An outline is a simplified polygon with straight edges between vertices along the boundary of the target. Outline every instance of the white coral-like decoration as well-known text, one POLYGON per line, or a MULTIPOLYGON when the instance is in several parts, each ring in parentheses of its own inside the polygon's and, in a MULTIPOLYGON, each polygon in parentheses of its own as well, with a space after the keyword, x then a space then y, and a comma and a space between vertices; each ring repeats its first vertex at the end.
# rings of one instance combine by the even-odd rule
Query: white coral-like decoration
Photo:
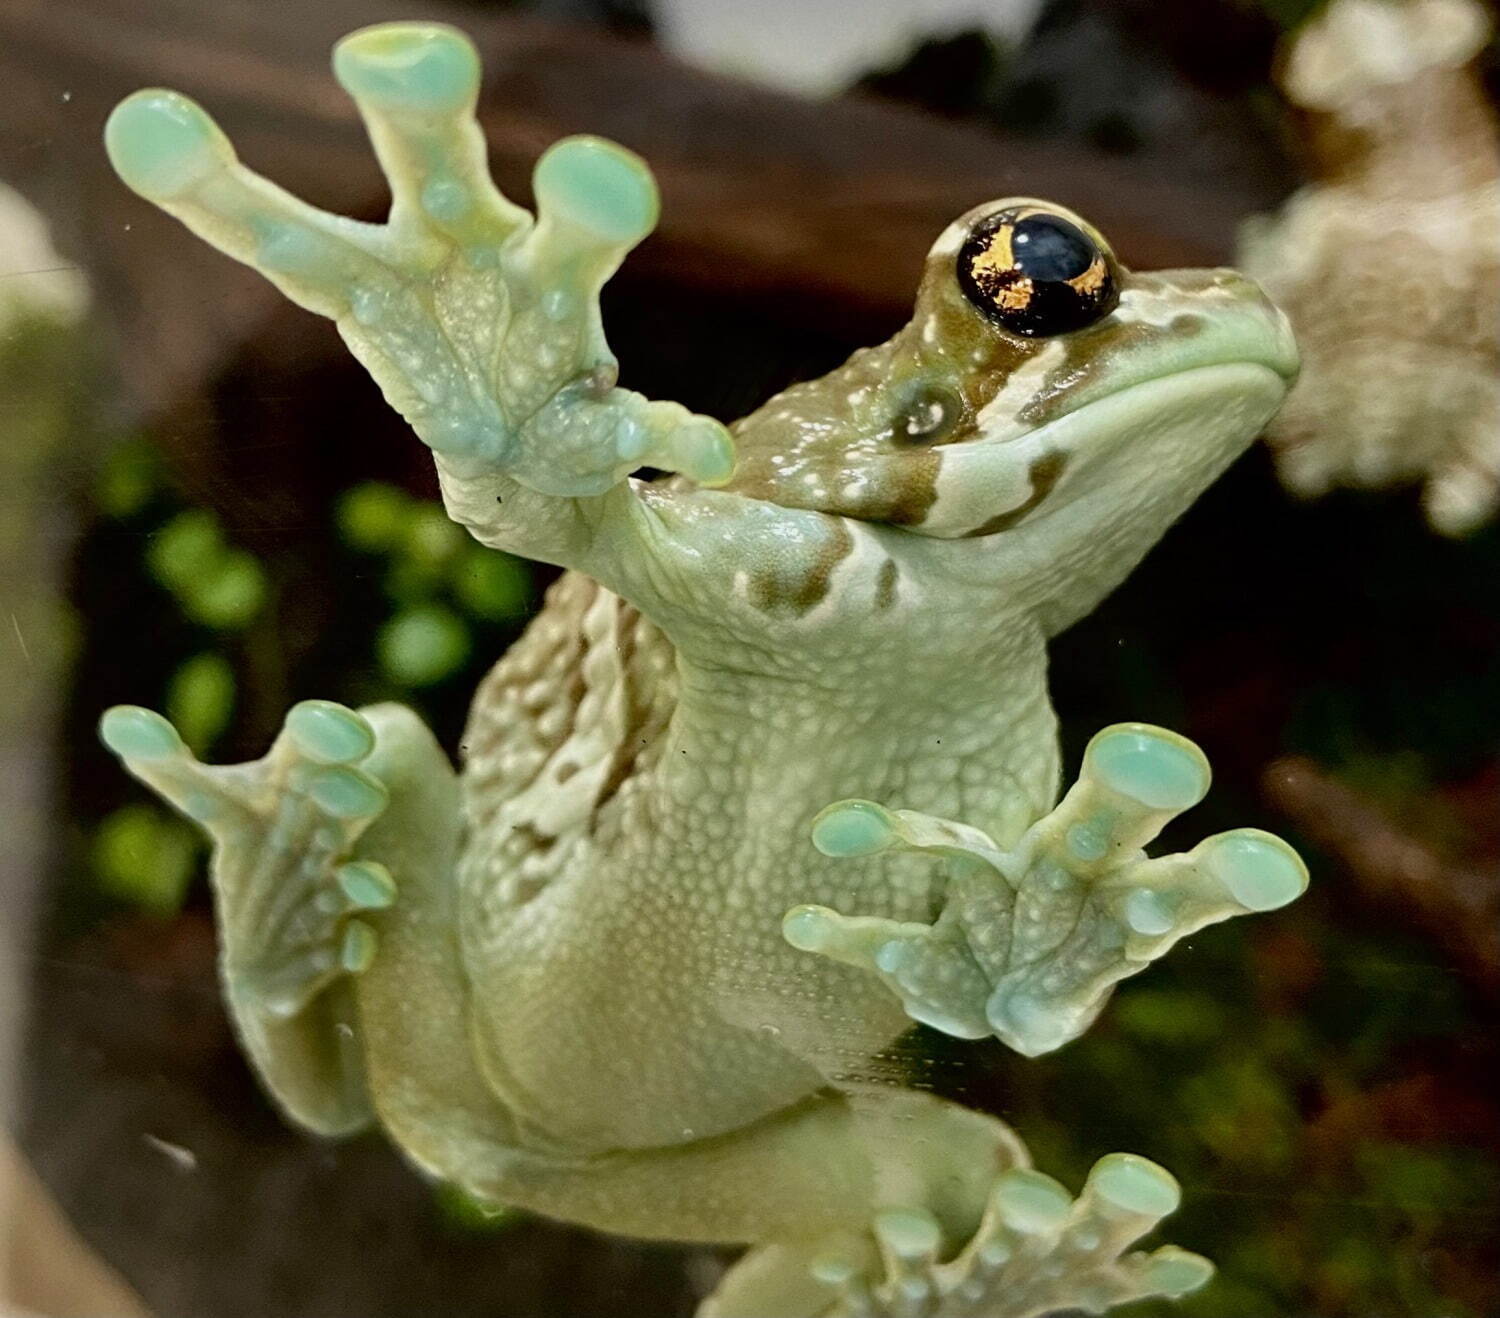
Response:
POLYGON ((1241 263, 1289 313, 1303 350, 1304 375, 1269 432, 1283 480, 1295 493, 1312 497, 1338 485, 1374 488, 1421 480, 1427 520, 1440 532, 1463 535, 1489 519, 1500 500, 1500 133, 1470 63, 1488 37, 1488 19, 1471 0, 1337 0, 1291 44, 1281 81, 1290 99, 1309 112, 1311 150, 1320 181, 1298 192, 1276 218, 1253 221, 1242 236, 1241 263))

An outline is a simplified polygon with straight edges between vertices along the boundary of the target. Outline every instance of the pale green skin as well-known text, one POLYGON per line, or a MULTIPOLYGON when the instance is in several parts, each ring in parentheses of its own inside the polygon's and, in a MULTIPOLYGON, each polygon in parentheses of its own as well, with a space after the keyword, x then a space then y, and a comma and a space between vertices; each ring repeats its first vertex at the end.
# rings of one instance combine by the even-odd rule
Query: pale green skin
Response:
POLYGON ((598 318, 597 290, 656 219, 656 192, 642 162, 598 138, 560 142, 538 164, 536 221, 493 190, 473 114, 478 58, 452 29, 399 24, 355 33, 335 50, 335 74, 358 102, 393 190, 389 224, 370 226, 318 213, 243 168, 205 113, 173 92, 138 92, 110 120, 107 145, 125 182, 338 327, 436 458, 449 512, 485 544, 570 568, 545 611, 476 696, 463 779, 410 711, 304 702, 263 761, 219 768, 196 763, 164 719, 134 707, 109 712, 102 735, 130 768, 211 833, 226 989, 244 1047, 287 1115, 328 1135, 378 1122, 417 1164, 482 1196, 620 1233, 756 1245, 701 1310, 714 1315, 916 1314, 1008 1318, 1194 1289, 1210 1268, 1184 1251, 1122 1252, 1178 1203, 1170 1175, 1129 1154, 1103 1158, 1077 1200, 1036 1171, 1004 1124, 905 1087, 881 1054, 916 1018, 964 1038, 995 1037, 1031 1056, 1085 1030, 1116 983, 1202 924, 1293 899, 1307 875, 1286 844, 1252 829, 1218 836, 1185 855, 1146 861, 1140 848, 1208 788, 1198 748, 1162 730, 1124 724, 1094 739, 1078 784, 1057 808, 1058 752, 1045 683, 1045 640, 1092 608, 1273 414, 1297 368, 1286 323, 1252 285, 1227 271, 1122 276, 1121 306, 1097 325, 1057 339, 1021 340, 984 319, 957 291, 953 257, 979 207, 937 239, 909 327, 823 380, 789 390, 734 429, 618 389, 598 318), (899 442, 936 398, 945 421, 937 442, 899 442), (680 474, 650 487, 627 477, 643 464, 680 474))

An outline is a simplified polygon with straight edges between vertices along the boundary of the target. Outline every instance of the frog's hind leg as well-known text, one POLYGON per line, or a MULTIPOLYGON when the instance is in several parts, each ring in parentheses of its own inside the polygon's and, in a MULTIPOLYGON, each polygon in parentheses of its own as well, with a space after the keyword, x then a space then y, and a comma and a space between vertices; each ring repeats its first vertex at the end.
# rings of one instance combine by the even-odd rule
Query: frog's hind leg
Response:
MULTIPOLYGON (((1030 1168, 1025 1150, 1004 1123, 919 1092, 878 1090, 841 1099, 846 1118, 837 1136, 866 1168, 872 1199, 861 1218, 831 1230, 807 1221, 800 1229, 782 1230, 741 1259, 700 1309, 698 1318, 1032 1318, 1064 1308, 1096 1312, 1150 1296, 1177 1297, 1201 1286, 1213 1272, 1206 1260, 1171 1246, 1128 1254, 1129 1247, 1178 1207, 1179 1191, 1170 1174, 1144 1159, 1118 1153, 1099 1160, 1076 1199, 1052 1178, 1030 1168)), ((784 1147, 766 1147, 768 1169, 786 1161, 784 1147)))

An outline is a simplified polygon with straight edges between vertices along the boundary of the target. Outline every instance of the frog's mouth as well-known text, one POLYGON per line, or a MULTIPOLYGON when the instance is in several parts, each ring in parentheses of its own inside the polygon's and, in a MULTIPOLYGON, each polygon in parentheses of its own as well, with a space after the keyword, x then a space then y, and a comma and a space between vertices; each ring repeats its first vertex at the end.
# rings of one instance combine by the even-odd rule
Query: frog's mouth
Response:
POLYGON ((1248 446, 1279 407, 1290 385, 1289 375, 1262 362, 1238 361, 1198 366, 1131 383, 1084 402, 1019 435, 984 438, 945 450, 935 481, 934 497, 924 519, 905 528, 914 533, 949 539, 983 537, 1010 531, 1076 503, 1106 498, 1118 501, 1152 499, 1156 490, 1182 486, 1198 492, 1248 446))

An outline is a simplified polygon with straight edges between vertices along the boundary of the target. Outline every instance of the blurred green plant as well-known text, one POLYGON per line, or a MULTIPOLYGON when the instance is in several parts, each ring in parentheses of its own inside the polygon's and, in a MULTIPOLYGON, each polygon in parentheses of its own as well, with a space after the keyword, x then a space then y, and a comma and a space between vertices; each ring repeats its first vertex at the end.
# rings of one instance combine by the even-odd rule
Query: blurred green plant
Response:
POLYGON ((186 823, 151 804, 134 803, 110 812, 95 828, 91 850, 93 868, 103 891, 114 899, 157 916, 170 916, 180 909, 200 861, 200 848, 196 834, 186 823))
MULTIPOLYGON (((348 588, 332 595, 334 615, 319 619, 319 634, 299 649, 286 643, 280 602, 287 585, 277 574, 290 570, 245 550, 212 509, 184 505, 148 436, 118 443, 103 462, 94 487, 94 503, 113 548, 101 557, 104 596, 126 617, 165 607, 163 625, 135 624, 151 633, 151 647, 113 657, 131 676, 126 698, 151 703, 151 690, 195 754, 210 756, 218 743, 237 740, 236 722, 254 718, 256 692, 319 686, 318 693, 353 702, 401 699, 432 720, 462 681, 465 697, 479 677, 475 669, 504 648, 531 610, 531 569, 515 557, 480 547, 447 518, 439 503, 414 497, 394 485, 372 481, 350 488, 336 501, 336 541, 324 553, 348 588), (140 546, 135 566, 119 561, 121 545, 140 546), (296 664, 314 672, 305 681, 290 669, 296 664)), ((156 915, 170 915, 186 900, 205 851, 193 830, 157 805, 132 801, 93 822, 88 851, 100 894, 156 915)))
POLYGON ((206 509, 189 509, 177 514, 155 534, 146 560, 157 581, 174 595, 186 617, 214 630, 241 631, 253 621, 265 603, 266 581, 262 567, 250 553, 226 545, 218 519, 206 509))
POLYGON ((439 504, 415 499, 392 485, 369 481, 346 492, 337 505, 337 526, 347 546, 383 562, 383 590, 396 611, 377 630, 376 656, 384 676, 403 688, 423 688, 443 681, 461 670, 472 656, 474 622, 515 623, 530 609, 530 575, 527 566, 513 556, 478 545, 448 518, 439 504))
POLYGON ((166 713, 194 754, 203 755, 228 725, 234 710, 236 682, 232 667, 224 654, 208 651, 194 656, 179 666, 169 681, 166 694, 166 713))

